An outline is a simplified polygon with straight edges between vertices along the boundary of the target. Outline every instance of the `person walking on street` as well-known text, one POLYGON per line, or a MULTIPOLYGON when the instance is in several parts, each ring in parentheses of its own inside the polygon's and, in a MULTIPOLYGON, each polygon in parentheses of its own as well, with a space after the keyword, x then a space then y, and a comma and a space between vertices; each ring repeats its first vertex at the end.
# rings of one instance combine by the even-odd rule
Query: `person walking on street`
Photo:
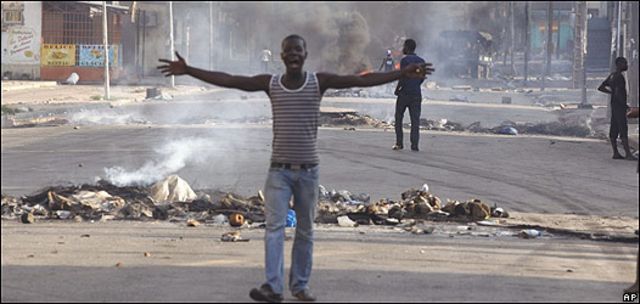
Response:
POLYGON ((611 95, 610 104, 611 112, 610 129, 609 136, 613 151, 613 159, 624 159, 633 160, 637 159, 631 153, 628 140, 628 124, 626 114, 629 108, 627 101, 626 80, 622 73, 628 69, 627 60, 623 57, 619 57, 615 59, 616 71, 608 76, 602 84, 598 88, 598 90, 611 95), (625 151, 625 158, 620 154, 617 148, 617 139, 619 135, 625 151))
MULTIPOLYGON (((395 124, 396 142, 392 149, 397 150, 403 149, 403 122, 405 110, 408 108, 411 122, 410 143, 411 142, 411 151, 419 151, 419 129, 421 110, 421 85, 424 79, 402 77, 398 82, 395 92, 396 97, 397 95, 395 114, 395 124)), ((416 42, 412 39, 408 39, 404 41, 403 52, 405 55, 401 61, 400 68, 403 69, 412 64, 424 64, 425 60, 415 54, 416 42)))

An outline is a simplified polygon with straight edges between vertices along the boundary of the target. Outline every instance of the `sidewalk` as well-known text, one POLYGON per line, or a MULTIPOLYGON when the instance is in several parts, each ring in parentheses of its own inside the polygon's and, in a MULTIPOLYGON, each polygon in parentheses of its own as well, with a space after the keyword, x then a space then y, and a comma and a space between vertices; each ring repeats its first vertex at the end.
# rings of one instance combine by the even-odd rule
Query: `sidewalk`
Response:
POLYGON ((22 81, 6 80, 2 80, 2 93, 6 92, 20 90, 34 89, 46 87, 54 87, 58 84, 54 81, 22 81))
MULTIPOLYGON (((2 105, 13 105, 17 104, 26 105, 49 105, 79 103, 88 103, 107 102, 104 100, 105 90, 103 85, 58 85, 54 82, 48 81, 2 81, 2 105)), ((155 85, 112 85, 110 88, 110 102, 120 104, 142 101, 146 98, 146 91, 150 88, 159 88, 162 92, 174 96, 178 96, 227 90, 226 89, 212 86, 203 83, 200 85, 176 85, 176 89, 155 85)))

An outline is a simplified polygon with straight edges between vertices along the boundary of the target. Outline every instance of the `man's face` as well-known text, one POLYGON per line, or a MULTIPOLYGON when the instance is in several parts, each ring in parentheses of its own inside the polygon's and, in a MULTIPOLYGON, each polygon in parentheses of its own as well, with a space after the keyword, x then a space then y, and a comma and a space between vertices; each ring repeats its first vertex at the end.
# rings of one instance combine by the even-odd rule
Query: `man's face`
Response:
POLYGON ((628 65, 626 60, 623 60, 617 64, 619 70, 620 69, 622 71, 627 71, 628 69, 628 65))
POLYGON ((287 69, 287 70, 292 72, 301 71, 305 60, 307 56, 307 52, 301 39, 288 39, 283 42, 282 48, 281 57, 287 69))
POLYGON ((405 45, 404 45, 402 50, 403 54, 407 55, 407 54, 411 53, 410 52, 407 46, 405 45))

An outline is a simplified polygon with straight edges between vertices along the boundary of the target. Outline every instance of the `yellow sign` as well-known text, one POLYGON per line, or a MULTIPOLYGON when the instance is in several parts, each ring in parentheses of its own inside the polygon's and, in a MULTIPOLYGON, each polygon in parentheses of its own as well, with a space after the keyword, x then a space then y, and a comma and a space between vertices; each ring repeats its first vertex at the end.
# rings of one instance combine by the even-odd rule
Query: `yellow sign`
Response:
POLYGON ((76 62, 76 45, 62 44, 43 44, 41 51, 41 65, 46 66, 74 66, 76 62))

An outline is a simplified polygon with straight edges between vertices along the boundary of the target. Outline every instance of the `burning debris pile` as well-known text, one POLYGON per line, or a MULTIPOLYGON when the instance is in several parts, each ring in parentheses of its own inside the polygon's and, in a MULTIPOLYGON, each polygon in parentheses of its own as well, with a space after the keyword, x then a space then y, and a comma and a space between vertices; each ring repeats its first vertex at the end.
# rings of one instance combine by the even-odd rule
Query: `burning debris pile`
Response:
POLYGON ((357 126, 368 126, 376 128, 392 128, 393 125, 380 120, 374 118, 368 115, 360 115, 354 112, 346 112, 326 113, 322 112, 319 119, 319 124, 323 126, 338 126, 342 125, 357 126))
POLYGON ((240 214, 245 218, 257 222, 264 222, 263 199, 260 195, 248 198, 234 194, 217 191, 199 191, 197 195, 185 181, 177 176, 173 175, 148 187, 134 186, 117 186, 101 180, 95 185, 87 185, 64 187, 51 187, 35 195, 18 198, 2 195, 2 219, 11 219, 28 214, 47 219, 108 220, 162 220, 179 221, 196 220, 201 221, 224 222, 227 216, 240 214), (224 220, 220 220, 219 214, 225 215, 224 220))
POLYGON ((325 223, 337 223, 342 224, 345 215, 349 220, 362 225, 374 224, 379 225, 395 225, 406 219, 417 219, 437 221, 458 221, 465 222, 486 220, 491 217, 508 217, 508 214, 502 208, 490 207, 477 198, 464 202, 449 200, 444 204, 441 199, 429 192, 426 183, 421 190, 411 189, 401 194, 401 200, 397 201, 382 199, 373 203, 369 203, 369 197, 365 194, 354 196, 347 191, 335 191, 327 192, 321 185, 318 212, 316 222, 325 223))
MULTIPOLYGON (((420 119, 420 129, 425 130, 453 131, 464 131, 465 129, 462 124, 449 121, 446 119, 441 119, 436 121, 434 120, 420 119)), ((404 124, 404 128, 410 128, 410 124, 404 124)))
POLYGON ((542 123, 535 124, 531 123, 522 124, 509 121, 505 121, 499 126, 492 128, 486 128, 482 127, 480 122, 475 122, 466 127, 466 130, 476 133, 482 133, 505 134, 509 135, 526 134, 551 135, 557 136, 588 137, 592 135, 592 131, 588 125, 572 124, 558 121, 554 122, 542 123))
MULTIPOLYGON (((18 198, 2 195, 2 219, 20 219, 25 223, 33 223, 35 219, 88 220, 168 220, 174 222, 185 222, 196 227, 200 222, 241 226, 264 222, 264 196, 260 190, 257 195, 248 198, 232 193, 207 190, 194 192, 185 181, 173 174, 149 187, 135 186, 116 186, 102 180, 94 185, 88 185, 48 188, 35 195, 18 198)), ((406 219, 416 219, 450 221, 477 221, 495 217, 509 217, 501 208, 491 207, 477 199, 464 202, 447 200, 444 204, 439 197, 432 194, 426 185, 420 190, 411 189, 403 193, 399 201, 384 199, 371 203, 369 195, 365 194, 353 195, 346 190, 328 192, 323 186, 319 186, 319 195, 317 223, 338 223, 347 219, 359 224, 395 225, 406 219)))

